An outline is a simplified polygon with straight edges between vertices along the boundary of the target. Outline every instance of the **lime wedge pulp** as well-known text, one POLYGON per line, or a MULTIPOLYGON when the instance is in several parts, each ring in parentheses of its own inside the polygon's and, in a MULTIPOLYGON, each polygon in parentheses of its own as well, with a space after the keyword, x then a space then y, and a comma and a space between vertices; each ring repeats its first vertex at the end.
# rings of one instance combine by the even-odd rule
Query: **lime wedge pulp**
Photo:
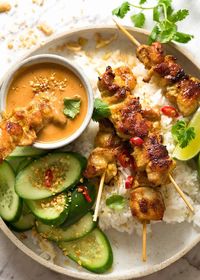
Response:
POLYGON ((190 141, 188 145, 184 148, 180 148, 180 147, 181 146, 177 145, 173 153, 173 157, 179 160, 185 161, 190 159, 197 155, 199 153, 200 149, 200 108, 199 108, 196 113, 195 113, 188 126, 189 127, 194 127, 195 134, 195 138, 190 141))

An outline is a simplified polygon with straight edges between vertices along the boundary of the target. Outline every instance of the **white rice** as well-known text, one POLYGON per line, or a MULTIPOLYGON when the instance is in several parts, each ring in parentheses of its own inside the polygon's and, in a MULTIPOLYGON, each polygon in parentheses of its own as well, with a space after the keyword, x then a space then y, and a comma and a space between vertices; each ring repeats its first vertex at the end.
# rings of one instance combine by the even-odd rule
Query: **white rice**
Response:
MULTIPOLYGON (((107 64, 114 68, 125 64, 132 68, 133 72, 137 77, 137 85, 133 92, 134 95, 140 97, 140 102, 144 107, 149 106, 156 108, 160 108, 165 105, 169 104, 168 100, 164 97, 161 90, 153 80, 149 83, 144 83, 143 78, 147 73, 142 64, 132 55, 125 56, 118 51, 114 51, 107 62, 101 59, 104 53, 92 54, 88 57, 85 52, 80 52, 72 56, 85 70, 91 80, 95 95, 95 97, 99 97, 99 93, 96 85, 99 72, 103 73, 107 64), (122 64, 118 62, 122 60, 122 64)), ((197 171, 188 166, 186 162, 181 162, 177 161, 177 166, 173 174, 175 180, 185 193, 187 198, 194 207, 196 212, 192 218, 185 204, 171 184, 162 187, 161 190, 165 201, 166 209, 163 220, 167 223, 180 223, 184 221, 193 222, 195 226, 200 227, 200 207, 199 184, 197 171)), ((141 234, 141 224, 132 217, 128 202, 129 190, 126 190, 124 186, 125 175, 123 170, 121 173, 119 183, 112 187, 105 186, 102 196, 100 208, 99 222, 101 229, 106 229, 113 228, 119 231, 131 233, 134 232, 141 234), (126 202, 123 210, 114 210, 105 205, 106 199, 113 194, 118 194, 123 196, 126 202)), ((93 141, 98 129, 98 125, 92 121, 88 128, 83 134, 70 148, 87 156, 93 148, 93 141)), ((161 128, 164 139, 164 143, 167 147, 169 154, 171 155, 175 147, 175 143, 171 134, 172 119, 162 115, 161 120, 161 128)), ((149 226, 147 230, 151 230, 149 226)), ((69 52, 68 57, 69 59, 70 54, 69 52)))

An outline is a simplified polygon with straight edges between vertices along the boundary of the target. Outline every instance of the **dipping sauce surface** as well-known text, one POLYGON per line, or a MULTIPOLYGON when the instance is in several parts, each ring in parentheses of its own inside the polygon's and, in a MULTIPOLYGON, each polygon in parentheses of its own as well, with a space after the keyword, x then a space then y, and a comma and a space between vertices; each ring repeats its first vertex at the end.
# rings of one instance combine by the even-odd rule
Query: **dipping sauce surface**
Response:
POLYGON ((21 69, 14 78, 10 86, 7 97, 6 107, 6 111, 10 112, 17 107, 25 107, 33 99, 35 95, 41 91, 45 92, 46 91, 53 92, 57 98, 55 105, 57 109, 63 112, 64 106, 63 98, 73 98, 77 96, 81 99, 80 113, 73 119, 71 119, 66 117, 67 121, 65 125, 60 126, 53 123, 48 124, 46 127, 39 132, 37 142, 52 142, 66 138, 73 134, 81 125, 86 115, 88 107, 88 101, 86 91, 81 81, 74 73, 63 66, 52 63, 41 63, 21 69))

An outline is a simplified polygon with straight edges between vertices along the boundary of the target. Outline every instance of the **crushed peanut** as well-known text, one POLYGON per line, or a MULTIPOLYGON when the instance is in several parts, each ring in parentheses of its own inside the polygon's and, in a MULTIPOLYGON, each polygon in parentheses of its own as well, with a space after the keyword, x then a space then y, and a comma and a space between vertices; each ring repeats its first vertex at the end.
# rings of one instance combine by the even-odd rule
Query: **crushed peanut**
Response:
POLYGON ((7 49, 13 49, 13 43, 9 42, 11 43, 8 43, 7 47, 9 48, 7 49))
POLYGON ((9 2, 7 2, 1 1, 0 4, 0 13, 2 13, 7 12, 11 10, 11 6, 9 2))
POLYGON ((44 23, 37 26, 37 28, 47 36, 49 36, 53 33, 53 29, 49 26, 46 24, 44 23))
POLYGON ((112 42, 117 39, 117 35, 116 33, 108 39, 103 38, 101 34, 100 33, 96 33, 95 35, 96 45, 96 49, 102 48, 108 45, 112 42))
POLYGON ((47 92, 48 90, 55 91, 56 89, 60 91, 64 91, 67 86, 67 81, 66 77, 64 80, 58 80, 55 75, 57 74, 53 73, 52 73, 50 77, 41 77, 43 76, 38 77, 34 77, 34 80, 30 81, 30 86, 32 87, 32 91, 36 94, 40 93, 41 92, 47 92))
POLYGON ((38 6, 43 6, 44 4, 44 0, 32 0, 32 3, 35 4, 40 5, 38 6))

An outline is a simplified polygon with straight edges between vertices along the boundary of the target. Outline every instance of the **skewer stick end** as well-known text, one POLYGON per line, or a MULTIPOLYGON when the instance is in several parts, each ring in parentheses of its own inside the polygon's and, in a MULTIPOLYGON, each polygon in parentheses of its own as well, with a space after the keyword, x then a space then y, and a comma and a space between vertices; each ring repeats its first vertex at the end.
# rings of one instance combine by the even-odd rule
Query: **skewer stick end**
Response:
POLYGON ((171 174, 169 174, 169 178, 176 190, 179 194, 187 206, 189 210, 190 210, 193 215, 194 213, 195 212, 193 207, 187 199, 185 195, 174 179, 171 174))
POLYGON ((142 238, 142 246, 143 244, 142 251, 142 261, 145 262, 146 262, 147 258, 146 251, 146 246, 147 230, 147 222, 145 221, 143 221, 143 225, 142 238))

